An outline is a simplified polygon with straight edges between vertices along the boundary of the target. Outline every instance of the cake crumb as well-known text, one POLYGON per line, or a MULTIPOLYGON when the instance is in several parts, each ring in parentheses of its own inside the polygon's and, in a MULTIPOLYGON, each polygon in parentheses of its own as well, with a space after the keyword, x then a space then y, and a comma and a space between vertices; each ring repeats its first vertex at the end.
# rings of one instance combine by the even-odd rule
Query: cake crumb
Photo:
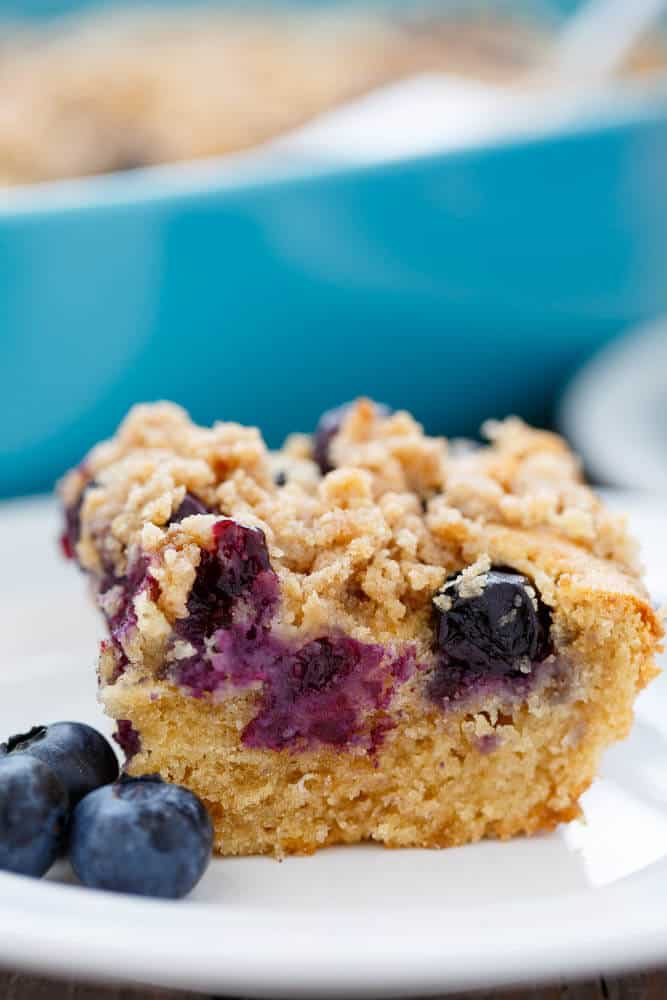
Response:
POLYGON ((488 553, 482 553, 474 563, 464 568, 456 579, 448 585, 455 589, 462 600, 481 596, 486 586, 488 574, 491 568, 491 561, 488 553))

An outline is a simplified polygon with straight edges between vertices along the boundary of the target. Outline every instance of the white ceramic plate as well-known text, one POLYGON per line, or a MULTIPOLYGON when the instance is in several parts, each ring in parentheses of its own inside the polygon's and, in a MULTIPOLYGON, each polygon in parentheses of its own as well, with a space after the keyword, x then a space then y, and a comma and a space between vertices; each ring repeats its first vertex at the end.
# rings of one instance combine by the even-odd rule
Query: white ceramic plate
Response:
MULTIPOLYGON (((269 859, 216 860, 190 899, 176 903, 152 902, 78 888, 64 862, 44 882, 0 874, 0 965, 89 978, 121 979, 242 996, 407 996, 655 964, 667 957, 667 683, 660 679, 638 701, 636 727, 630 740, 609 752, 600 778, 585 797, 586 824, 576 823, 547 836, 442 851, 388 851, 374 847, 334 849, 279 864, 269 859)), ((49 502, 33 501, 0 505, 0 634, 4 643, 0 668, 0 734, 10 734, 34 723, 66 718, 80 719, 107 728, 95 702, 94 661, 98 622, 86 603, 84 583, 72 566, 60 561, 56 547, 57 518, 49 502)), ((629 505, 649 563, 649 581, 658 599, 667 594, 667 515, 645 499, 629 505)))
POLYGON ((573 380, 565 393, 560 407, 559 422, 563 431, 585 460, 589 472, 602 482, 632 489, 667 490, 667 321, 661 320, 612 343, 589 362, 573 380))

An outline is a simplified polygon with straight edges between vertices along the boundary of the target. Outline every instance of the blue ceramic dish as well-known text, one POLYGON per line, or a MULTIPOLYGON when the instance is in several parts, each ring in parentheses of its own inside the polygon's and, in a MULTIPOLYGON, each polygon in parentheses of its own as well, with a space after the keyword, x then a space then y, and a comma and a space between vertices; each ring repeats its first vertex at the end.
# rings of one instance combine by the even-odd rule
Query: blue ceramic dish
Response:
POLYGON ((622 329, 667 310, 667 99, 660 93, 636 100, 612 121, 556 135, 364 168, 228 176, 213 165, 172 167, 13 191, 0 202, 0 495, 45 489, 98 438, 108 434, 134 401, 161 398, 180 400, 201 422, 221 418, 258 423, 272 445, 293 429, 310 429, 322 409, 361 392, 411 410, 434 432, 472 433, 485 416, 518 412, 537 422, 545 421, 560 387, 579 362, 622 329))

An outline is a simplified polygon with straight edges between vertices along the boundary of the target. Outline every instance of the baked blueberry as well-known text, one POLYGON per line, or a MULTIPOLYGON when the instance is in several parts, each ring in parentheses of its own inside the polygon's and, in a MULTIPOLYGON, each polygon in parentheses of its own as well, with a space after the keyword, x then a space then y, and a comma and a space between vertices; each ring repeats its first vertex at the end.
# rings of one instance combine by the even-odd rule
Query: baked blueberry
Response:
POLYGON ((63 843, 68 811, 68 800, 66 791, 52 769, 36 757, 19 754, 0 757, 0 869, 16 873, 38 877, 46 872, 59 855, 63 843))
MULTIPOLYGON (((315 431, 313 442, 313 457, 324 475, 333 469, 330 453, 330 444, 332 439, 339 431, 345 418, 350 410, 355 404, 351 402, 347 402, 322 414, 315 431)), ((389 416, 393 411, 383 403, 373 403, 377 414, 383 416, 389 416)))
POLYGON ((210 860, 213 842, 213 831, 210 818, 202 802, 190 791, 152 775, 139 778, 122 777, 118 782, 94 791, 80 802, 73 813, 70 832, 70 859, 75 872, 84 885, 99 889, 164 898, 184 897, 199 881, 210 860))
POLYGON ((298 682, 298 688, 301 693, 321 691, 327 688, 336 680, 345 676, 350 672, 352 664, 345 648, 339 648, 335 642, 325 638, 308 643, 295 657, 293 672, 298 682))
POLYGON ((130 720, 124 719, 117 720, 116 729, 112 737, 119 746, 125 755, 126 762, 130 761, 141 749, 141 740, 139 732, 135 729, 130 720))
POLYGON ((275 604, 278 592, 277 578, 271 567, 265 536, 259 528, 249 526, 225 517, 216 523, 213 530, 215 546, 212 551, 203 551, 187 604, 187 615, 176 623, 175 632, 198 649, 203 648, 204 640, 221 628, 227 628, 231 625, 234 609, 238 602, 244 602, 254 618, 259 622, 269 615, 275 604))
POLYGON ((116 756, 110 744, 96 729, 82 723, 64 721, 45 726, 36 726, 26 733, 13 736, 5 743, 0 744, 0 756, 16 757, 26 755, 40 760, 52 770, 67 792, 71 808, 85 795, 102 785, 108 784, 117 778, 119 769, 116 756))
POLYGON ((188 516, 213 513, 208 507, 192 493, 187 492, 178 508, 172 515, 168 523, 171 524, 179 522, 188 516))
POLYGON ((550 612, 541 599, 533 583, 524 575, 506 567, 494 567, 477 575, 456 574, 448 578, 433 600, 437 627, 437 647, 452 661, 478 674, 505 675, 522 672, 522 667, 543 660, 549 653, 550 612))

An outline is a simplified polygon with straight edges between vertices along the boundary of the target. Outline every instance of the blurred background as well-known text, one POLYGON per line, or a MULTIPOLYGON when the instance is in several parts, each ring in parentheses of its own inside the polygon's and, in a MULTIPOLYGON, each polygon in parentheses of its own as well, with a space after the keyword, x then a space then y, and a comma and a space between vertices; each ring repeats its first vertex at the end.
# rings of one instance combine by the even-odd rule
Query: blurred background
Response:
POLYGON ((667 488, 667 337, 661 320, 667 309, 667 36, 663 3, 658 0, 589 0, 585 2, 377 2, 110 3, 57 0, 3 0, 0 37, 0 496, 44 491, 97 440, 111 432, 133 402, 167 397, 184 404, 198 421, 235 420, 259 425, 273 447, 291 430, 311 430, 322 410, 361 393, 413 411, 431 433, 474 436, 483 418, 518 413, 531 422, 565 429, 598 482, 667 488))

